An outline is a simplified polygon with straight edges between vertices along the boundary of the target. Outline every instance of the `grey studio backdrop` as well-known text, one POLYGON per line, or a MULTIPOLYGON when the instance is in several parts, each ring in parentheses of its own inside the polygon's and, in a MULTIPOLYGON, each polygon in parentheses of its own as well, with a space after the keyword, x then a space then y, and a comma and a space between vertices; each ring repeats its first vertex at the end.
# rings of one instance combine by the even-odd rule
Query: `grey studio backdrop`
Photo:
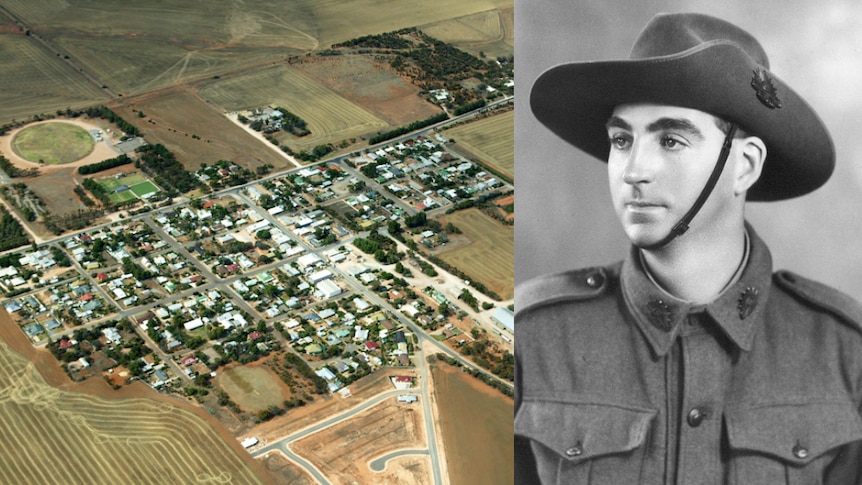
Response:
POLYGON ((610 263, 622 259, 629 245, 613 212, 608 192, 606 166, 558 139, 536 121, 529 108, 529 91, 536 77, 548 67, 569 61, 627 59, 632 42, 646 23, 655 13, 693 11, 719 16, 751 32, 765 48, 773 71, 812 105, 830 129, 837 153, 837 168, 829 182, 812 194, 782 202, 748 204, 747 218, 770 247, 775 269, 788 269, 830 285, 862 301, 862 2, 855 0, 791 1, 786 0, 681 1, 578 0, 574 1, 516 0, 516 94, 515 137, 516 174, 515 277, 517 283, 545 273, 610 263))

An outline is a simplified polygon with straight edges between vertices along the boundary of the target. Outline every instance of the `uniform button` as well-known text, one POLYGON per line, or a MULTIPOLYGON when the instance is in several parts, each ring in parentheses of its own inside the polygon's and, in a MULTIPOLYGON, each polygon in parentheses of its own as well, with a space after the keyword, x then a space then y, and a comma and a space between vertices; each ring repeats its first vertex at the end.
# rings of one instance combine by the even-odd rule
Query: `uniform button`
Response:
POLYGON ((707 413, 699 408, 692 408, 689 412, 686 419, 688 424, 692 427, 697 427, 701 424, 703 420, 707 418, 707 413))
POLYGON ((799 443, 798 443, 793 447, 792 451, 795 457, 799 459, 806 459, 809 453, 808 449, 803 446, 799 443))
POLYGON ((579 456, 583 453, 583 448, 579 440, 575 445, 569 448, 565 451, 566 456, 572 458, 579 456))
POLYGON ((600 273, 596 273, 588 276, 586 280, 587 285, 592 288, 597 288, 603 284, 603 277, 600 273))

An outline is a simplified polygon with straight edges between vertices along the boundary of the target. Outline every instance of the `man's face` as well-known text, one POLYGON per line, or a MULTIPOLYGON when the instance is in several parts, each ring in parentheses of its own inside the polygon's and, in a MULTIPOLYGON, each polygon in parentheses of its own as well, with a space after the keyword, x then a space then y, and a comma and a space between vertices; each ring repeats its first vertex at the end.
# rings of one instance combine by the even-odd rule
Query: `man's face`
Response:
MULTIPOLYGON (((712 115, 694 109, 648 104, 629 104, 617 106, 607 124, 610 146, 608 165, 610 191, 615 210, 625 232, 633 244, 644 247, 659 242, 689 210, 706 183, 719 155, 725 135, 718 127, 712 115)), ((730 202, 732 190, 729 186, 731 161, 728 165, 710 198, 692 222, 692 230, 712 222, 724 212, 730 202)))

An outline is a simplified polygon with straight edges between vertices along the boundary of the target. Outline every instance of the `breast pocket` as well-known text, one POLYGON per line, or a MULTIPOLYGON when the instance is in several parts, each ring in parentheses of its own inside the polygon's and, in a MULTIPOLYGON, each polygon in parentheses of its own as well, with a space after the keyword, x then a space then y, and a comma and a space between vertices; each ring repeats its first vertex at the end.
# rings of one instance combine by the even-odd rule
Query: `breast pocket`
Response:
POLYGON ((824 472, 837 453, 841 446, 862 439, 862 422, 854 406, 850 402, 826 403, 785 404, 745 407, 735 407, 724 410, 731 456, 731 475, 737 484, 773 484, 814 485, 823 483, 824 472))
POLYGON ((523 400, 515 418, 515 433, 529 439, 536 459, 537 470, 544 484, 603 484, 638 483, 643 465, 645 444, 651 423, 656 414, 655 410, 601 404, 540 400, 523 400))

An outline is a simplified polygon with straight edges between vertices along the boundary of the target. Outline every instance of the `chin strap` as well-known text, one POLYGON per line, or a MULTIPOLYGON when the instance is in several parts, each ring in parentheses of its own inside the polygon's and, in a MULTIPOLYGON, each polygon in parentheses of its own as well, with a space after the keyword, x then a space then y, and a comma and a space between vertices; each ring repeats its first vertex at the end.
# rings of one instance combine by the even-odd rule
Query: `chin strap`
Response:
POLYGON ((722 148, 715 166, 703 189, 695 202, 689 210, 664 238, 656 243, 648 245, 640 246, 641 249, 653 250, 663 247, 679 236, 686 232, 689 228, 689 224, 702 207, 713 190, 721 174, 726 163, 737 128, 735 124, 731 124, 727 134, 724 140, 722 148))

